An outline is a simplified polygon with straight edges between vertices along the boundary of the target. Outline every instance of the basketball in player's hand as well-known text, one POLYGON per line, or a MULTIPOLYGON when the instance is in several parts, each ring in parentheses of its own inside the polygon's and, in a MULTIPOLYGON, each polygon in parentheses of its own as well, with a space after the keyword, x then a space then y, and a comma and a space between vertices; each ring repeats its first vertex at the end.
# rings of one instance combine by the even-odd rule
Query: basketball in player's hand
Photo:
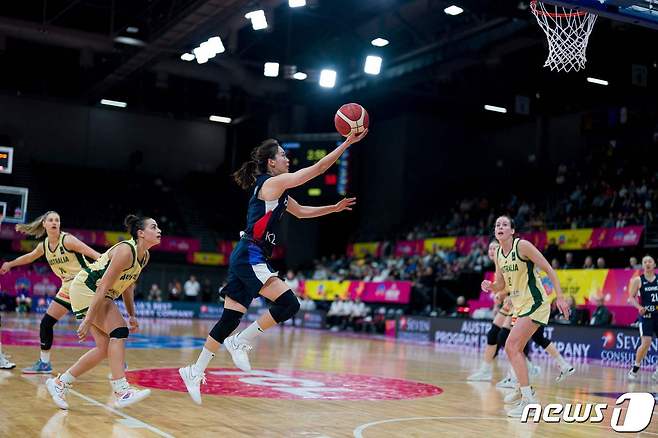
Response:
POLYGON ((369 127, 369 117, 367 111, 360 105, 356 103, 348 103, 341 106, 336 113, 334 120, 336 129, 341 135, 346 137, 353 133, 359 134, 369 127))

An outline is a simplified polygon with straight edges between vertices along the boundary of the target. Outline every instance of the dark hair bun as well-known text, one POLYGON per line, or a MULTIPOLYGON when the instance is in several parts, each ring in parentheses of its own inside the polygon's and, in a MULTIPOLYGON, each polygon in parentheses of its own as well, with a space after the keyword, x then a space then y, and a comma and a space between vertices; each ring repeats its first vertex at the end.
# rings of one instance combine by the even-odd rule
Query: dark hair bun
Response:
POLYGON ((130 214, 125 217, 124 221, 124 225, 126 228, 127 232, 132 232, 134 226, 140 219, 137 215, 131 214, 130 214))

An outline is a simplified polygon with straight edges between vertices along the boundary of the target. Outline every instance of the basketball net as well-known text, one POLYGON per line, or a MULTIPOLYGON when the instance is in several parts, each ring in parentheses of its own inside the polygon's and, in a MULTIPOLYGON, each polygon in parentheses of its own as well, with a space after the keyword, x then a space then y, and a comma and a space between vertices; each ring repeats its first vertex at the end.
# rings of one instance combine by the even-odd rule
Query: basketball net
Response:
POLYGON ((539 25, 547 36, 549 53, 544 65, 554 71, 578 71, 585 68, 586 60, 586 51, 590 34, 598 16, 586 11, 545 4, 540 1, 534 0, 530 2, 531 11, 535 16, 539 25))

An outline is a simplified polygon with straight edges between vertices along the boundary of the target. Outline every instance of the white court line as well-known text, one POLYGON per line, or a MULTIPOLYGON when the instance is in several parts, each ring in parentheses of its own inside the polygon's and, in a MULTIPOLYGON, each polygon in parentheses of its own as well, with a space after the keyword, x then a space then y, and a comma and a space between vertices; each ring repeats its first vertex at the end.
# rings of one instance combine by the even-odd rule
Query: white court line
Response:
MULTIPOLYGON (((517 420, 519 419, 508 417, 453 417, 448 416, 444 417, 418 417, 396 418, 386 420, 382 420, 363 424, 353 430, 353 434, 354 438, 363 438, 363 431, 371 426, 388 423, 402 422, 405 421, 428 420, 461 420, 474 421, 478 420, 495 421, 504 421, 509 422, 517 420)), ((591 427, 607 429, 607 430, 612 431, 611 427, 593 424, 581 423, 579 426, 591 427)), ((658 435, 658 433, 648 432, 644 431, 637 434, 658 435)))
POLYGON ((174 436, 167 433, 161 430, 142 421, 128 415, 106 404, 101 403, 97 401, 74 390, 69 389, 69 392, 74 395, 92 404, 105 409, 114 414, 130 421, 134 424, 144 428, 160 436, 168 438, 174 438, 174 436))

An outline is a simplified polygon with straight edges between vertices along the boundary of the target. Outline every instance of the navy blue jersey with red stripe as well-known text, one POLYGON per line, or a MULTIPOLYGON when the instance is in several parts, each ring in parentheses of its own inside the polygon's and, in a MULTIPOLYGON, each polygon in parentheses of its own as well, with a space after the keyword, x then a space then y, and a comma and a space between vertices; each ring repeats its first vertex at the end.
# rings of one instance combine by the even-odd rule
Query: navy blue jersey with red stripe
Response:
POLYGON ((642 306, 646 308, 648 314, 652 314, 654 317, 658 315, 658 278, 656 275, 651 282, 643 274, 640 276, 641 284, 639 291, 642 306))
POLYGON ((268 201, 264 201, 258 198, 258 195, 262 186, 271 176, 266 174, 257 176, 255 188, 248 204, 246 235, 263 249, 265 255, 270 256, 276 243, 276 233, 278 224, 287 208, 288 200, 288 192, 286 191, 276 200, 268 201))

